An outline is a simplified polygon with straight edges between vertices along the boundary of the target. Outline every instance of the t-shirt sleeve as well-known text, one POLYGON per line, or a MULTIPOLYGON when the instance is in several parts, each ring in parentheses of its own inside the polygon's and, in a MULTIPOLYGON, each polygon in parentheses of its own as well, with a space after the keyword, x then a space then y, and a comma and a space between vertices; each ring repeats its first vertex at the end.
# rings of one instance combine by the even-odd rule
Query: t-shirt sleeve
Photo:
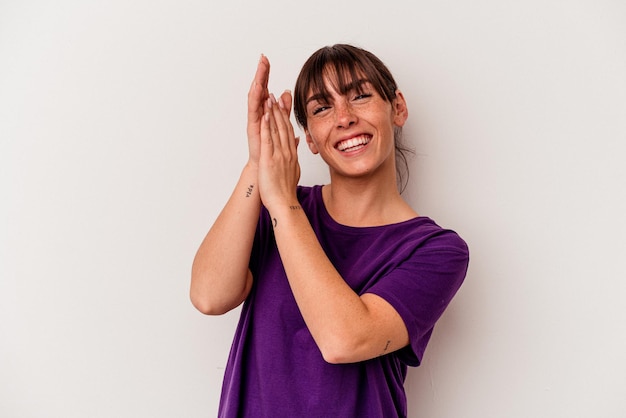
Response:
POLYGON ((439 234, 435 235, 416 248, 410 256, 370 288, 366 292, 375 294, 383 298, 393 306, 402 318, 408 330, 410 342, 408 346, 397 353, 408 366, 415 366, 419 365, 435 324, 442 314, 460 287, 466 275, 469 259, 469 252, 466 244, 454 231, 444 230, 439 234))

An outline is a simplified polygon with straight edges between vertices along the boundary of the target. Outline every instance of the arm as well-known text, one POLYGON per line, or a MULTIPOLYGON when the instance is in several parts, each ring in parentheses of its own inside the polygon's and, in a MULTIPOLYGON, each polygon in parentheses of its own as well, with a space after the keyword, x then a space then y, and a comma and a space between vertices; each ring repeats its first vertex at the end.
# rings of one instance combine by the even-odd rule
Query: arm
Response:
POLYGON ((260 201, 257 188, 257 169, 249 163, 244 169, 232 195, 199 247, 193 263, 190 295, 193 305, 204 314, 216 315, 225 313, 241 304, 248 294, 252 284, 252 275, 248 267, 254 236, 260 210, 260 201))
POLYGON ((361 296, 357 295, 346 283, 333 266, 322 249, 302 209, 289 209, 295 205, 274 206, 271 212, 276 221, 275 236, 291 288, 305 321, 326 361, 333 363, 343 363, 361 361, 392 352, 407 345, 409 341, 407 328, 400 316, 389 303, 377 295, 366 293, 361 296))
POLYGON ((258 166, 260 150, 260 129, 264 103, 269 95, 267 89, 269 74, 269 61, 263 55, 259 62, 255 76, 248 94, 248 120, 247 131, 249 151, 249 159, 230 198, 203 241, 198 250, 193 263, 190 293, 191 301, 197 309, 206 314, 221 314, 227 312, 242 303, 249 293, 253 278, 248 266, 261 203, 258 190, 258 166))
POLYGON ((371 294, 358 295, 345 283, 324 252, 305 214, 300 207, 295 192, 299 174, 296 149, 297 143, 286 111, 269 100, 266 108, 267 114, 262 121, 261 156, 259 170, 259 187, 262 201, 269 211, 275 225, 274 231, 278 247, 292 291, 303 317, 325 360, 332 363, 343 363, 361 361, 392 352, 407 345, 409 341, 407 329, 402 319, 392 306, 381 297, 371 294))

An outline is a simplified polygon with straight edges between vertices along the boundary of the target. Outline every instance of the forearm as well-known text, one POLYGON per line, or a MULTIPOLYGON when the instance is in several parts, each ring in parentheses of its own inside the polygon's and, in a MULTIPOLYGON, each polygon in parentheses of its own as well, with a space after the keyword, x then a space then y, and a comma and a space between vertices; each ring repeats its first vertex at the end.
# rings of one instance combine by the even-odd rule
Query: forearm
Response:
POLYGON ((305 321, 324 358, 331 363, 339 363, 359 361, 385 354, 406 345, 408 337, 402 323, 398 326, 397 318, 389 316, 397 315, 383 300, 374 295, 366 294, 361 297, 350 288, 334 267, 322 248, 303 211, 294 203, 270 212, 276 220, 275 234, 278 247, 293 294, 305 321))
POLYGON ((257 168, 250 164, 245 167, 231 196, 200 246, 193 261, 190 295, 192 302, 197 309, 206 314, 222 314, 238 306, 246 297, 253 282, 248 266, 261 204, 258 191, 257 178, 257 168))

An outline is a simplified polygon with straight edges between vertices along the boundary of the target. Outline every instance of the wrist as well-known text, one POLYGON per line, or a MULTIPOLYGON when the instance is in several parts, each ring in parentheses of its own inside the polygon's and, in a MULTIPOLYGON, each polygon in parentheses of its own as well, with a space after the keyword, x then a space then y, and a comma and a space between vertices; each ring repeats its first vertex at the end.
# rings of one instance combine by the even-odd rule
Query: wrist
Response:
POLYGON ((248 162, 244 167, 241 172, 237 187, 240 193, 247 198, 253 198, 252 200, 260 202, 260 197, 258 189, 258 167, 253 163, 248 162))
POLYGON ((250 172, 250 173, 255 175, 255 177, 259 175, 258 174, 259 166, 258 161, 248 160, 244 166, 243 171, 246 172, 250 172))
POLYGON ((268 208, 273 227, 275 231, 296 231, 307 219, 306 215, 299 204, 292 205, 280 205, 272 208, 268 208))
POLYGON ((299 213, 304 213, 302 208, 299 202, 297 200, 293 201, 289 201, 272 203, 266 207, 271 216, 279 218, 290 217, 298 214, 299 213))

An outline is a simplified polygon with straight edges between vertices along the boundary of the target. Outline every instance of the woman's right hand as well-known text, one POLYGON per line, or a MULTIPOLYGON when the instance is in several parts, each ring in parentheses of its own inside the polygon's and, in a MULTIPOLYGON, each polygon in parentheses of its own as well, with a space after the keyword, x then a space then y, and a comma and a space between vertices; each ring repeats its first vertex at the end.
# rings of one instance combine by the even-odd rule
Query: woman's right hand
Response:
POLYGON ((260 154, 261 122, 264 112, 264 104, 269 97, 268 85, 270 66, 269 60, 265 55, 261 55, 253 81, 248 94, 248 105, 247 132, 249 151, 249 163, 258 166, 259 158, 260 154))
MULTIPOLYGON (((253 81, 248 94, 248 105, 247 132, 249 151, 249 162, 247 163, 258 167, 260 155, 261 139, 261 122, 265 111, 264 106, 268 98, 270 97, 268 87, 270 64, 268 59, 265 55, 261 55, 253 81)), ((280 98, 289 115, 291 111, 291 94, 286 90, 280 98)))

